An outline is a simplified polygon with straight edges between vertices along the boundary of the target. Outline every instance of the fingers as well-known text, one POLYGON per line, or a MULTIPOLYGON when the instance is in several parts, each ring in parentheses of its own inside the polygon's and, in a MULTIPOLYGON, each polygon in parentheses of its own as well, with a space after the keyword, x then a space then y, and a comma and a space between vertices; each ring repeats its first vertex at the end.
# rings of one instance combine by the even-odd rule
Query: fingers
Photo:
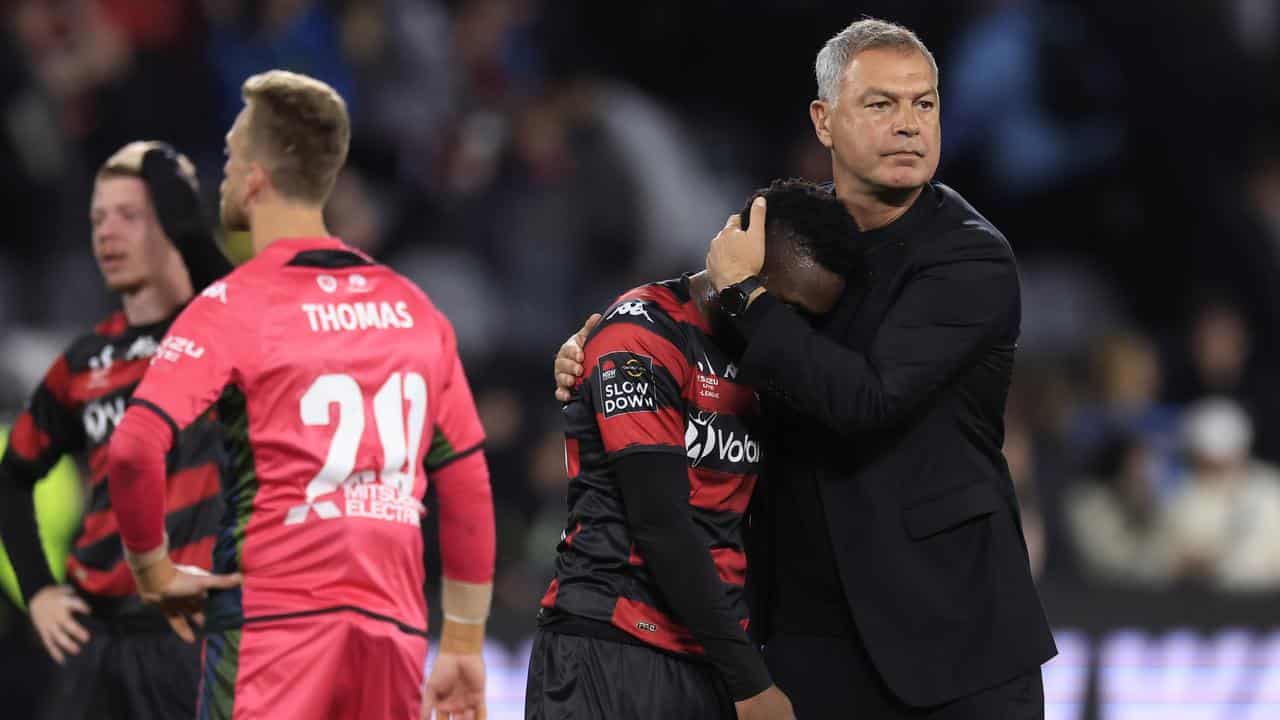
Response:
POLYGON ((79 654, 80 646, 61 626, 54 627, 50 633, 54 643, 66 656, 79 654))
POLYGON ((559 374, 571 375, 574 379, 582 374, 583 368, 581 364, 582 358, 575 359, 568 357, 563 353, 556 358, 554 365, 555 372, 559 374))
POLYGON ((736 213, 729 216, 724 226, 725 230, 741 229, 740 216, 736 213))
POLYGON ((190 643, 194 643, 195 639, 195 635, 187 621, 182 615, 176 614, 169 614, 167 618, 170 625, 178 636, 185 642, 190 643))
POLYGON ((763 233, 766 220, 766 200, 762 195, 753 201, 750 211, 750 231, 763 233))
POLYGON ((68 635, 76 640, 81 645, 88 642, 91 636, 88 630, 76 620, 72 617, 68 616, 66 620, 61 623, 61 627, 68 635))
POLYGON ((68 595, 66 601, 66 605, 73 611, 90 616, 91 611, 86 602, 72 591, 68 588, 68 595))
POLYGON ((431 720, 433 714, 436 706, 436 702, 435 691, 429 686, 424 689, 422 704, 420 708, 420 720, 431 720))
POLYGON ((586 321, 581 329, 575 334, 574 338, 578 347, 579 355, 581 355, 581 349, 585 344, 587 337, 597 324, 598 325, 602 317, 600 313, 593 313, 586 321))
POLYGON ((242 575, 237 572, 232 574, 203 576, 201 578, 206 589, 214 589, 223 590, 235 588, 242 583, 242 575))
POLYGON ((53 639, 51 632, 42 632, 39 633, 41 641, 50 657, 58 664, 61 665, 65 663, 65 657, 60 649, 53 639))

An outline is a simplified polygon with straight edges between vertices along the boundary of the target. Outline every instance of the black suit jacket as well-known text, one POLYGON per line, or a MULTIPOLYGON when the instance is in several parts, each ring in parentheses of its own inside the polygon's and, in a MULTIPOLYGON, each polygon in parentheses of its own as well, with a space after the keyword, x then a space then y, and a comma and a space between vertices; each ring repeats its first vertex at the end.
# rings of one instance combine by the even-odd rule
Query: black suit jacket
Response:
MULTIPOLYGON (((913 706, 933 705, 968 695, 1037 668, 1057 652, 1031 574, 1014 491, 1003 455, 1003 416, 1020 324, 1020 289, 1014 257, 1006 239, 955 192, 938 184, 928 186, 909 211, 885 229, 866 233, 865 266, 819 331, 765 292, 737 322, 747 342, 739 367, 742 379, 790 407, 768 463, 770 493, 782 493, 795 472, 816 474, 842 586, 856 627, 877 669, 896 696, 913 706)), ((751 560, 754 588, 766 592, 770 562, 785 562, 757 544, 751 560)), ((767 613, 755 615, 765 640, 769 631, 767 613)), ((758 597, 757 609, 769 608, 768 597, 758 597)), ((754 525, 757 540, 769 531, 754 525)))

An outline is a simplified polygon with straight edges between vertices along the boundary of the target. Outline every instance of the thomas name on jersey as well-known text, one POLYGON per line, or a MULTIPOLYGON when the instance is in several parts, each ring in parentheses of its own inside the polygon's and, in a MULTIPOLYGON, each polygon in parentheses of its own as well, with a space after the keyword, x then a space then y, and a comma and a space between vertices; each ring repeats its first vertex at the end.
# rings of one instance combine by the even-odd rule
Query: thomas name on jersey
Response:
POLYGON ((409 310, 408 303, 404 301, 392 302, 378 302, 344 303, 306 303, 301 305, 301 310, 306 314, 312 332, 326 332, 377 329, 408 329, 414 327, 414 319, 409 310))

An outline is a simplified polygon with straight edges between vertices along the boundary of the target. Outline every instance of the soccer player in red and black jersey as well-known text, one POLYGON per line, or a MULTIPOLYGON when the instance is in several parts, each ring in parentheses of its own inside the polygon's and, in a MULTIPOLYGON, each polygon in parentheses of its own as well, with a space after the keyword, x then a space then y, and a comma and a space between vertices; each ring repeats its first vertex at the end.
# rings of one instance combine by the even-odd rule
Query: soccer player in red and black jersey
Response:
MULTIPOLYGON (((133 142, 108 159, 97 173, 91 204, 92 248, 108 289, 121 295, 123 308, 77 339, 56 359, 15 424, 0 466, 0 527, 36 632, 51 657, 60 664, 43 711, 48 718, 166 718, 190 716, 194 712, 198 669, 198 653, 172 635, 161 614, 138 603, 108 495, 106 477, 108 443, 130 397, 176 313, 202 285, 231 267, 216 247, 200 213, 194 171, 189 161, 159 142, 133 142), (83 457, 90 470, 84 518, 67 562, 69 585, 58 585, 52 577, 39 540, 32 495, 35 485, 64 453, 83 457)), ((172 561, 208 569, 217 528, 224 509, 219 487, 220 431, 207 415, 183 432, 163 471, 172 561)))
MULTIPOLYGON (((565 407, 569 514, 550 587, 542 601, 527 688, 526 719, 538 720, 573 717, 644 718, 791 718, 789 702, 771 681, 760 655, 748 640, 743 519, 761 468, 765 432, 755 391, 737 382, 728 319, 746 305, 746 297, 719 296, 703 271, 679 279, 642 286, 619 297, 585 342, 584 375, 565 407)), ((828 312, 840 296, 853 258, 841 246, 852 231, 850 217, 830 192, 806 182, 785 180, 763 191, 729 223, 747 225, 768 210, 763 280, 772 294, 811 316, 828 312)))
POLYGON ((113 440, 109 456, 111 494, 129 561, 143 599, 159 604, 179 633, 191 636, 187 615, 203 611, 207 622, 198 718, 412 718, 432 712, 484 718, 484 666, 480 655, 491 594, 495 547, 494 518, 482 430, 449 321, 413 283, 327 234, 322 211, 347 154, 351 130, 345 102, 331 87, 310 77, 275 70, 247 79, 242 89, 246 104, 229 133, 221 209, 225 227, 248 230, 256 255, 193 301, 173 323, 113 440), (215 577, 244 578, 242 587, 205 594, 208 578, 173 565, 166 550, 160 483, 164 458, 177 435, 214 402, 226 432, 234 475, 225 491, 230 508, 214 554, 215 577), (420 521, 428 482, 436 488, 440 517, 444 623, 438 657, 424 691, 422 679, 427 650, 424 552, 420 521))

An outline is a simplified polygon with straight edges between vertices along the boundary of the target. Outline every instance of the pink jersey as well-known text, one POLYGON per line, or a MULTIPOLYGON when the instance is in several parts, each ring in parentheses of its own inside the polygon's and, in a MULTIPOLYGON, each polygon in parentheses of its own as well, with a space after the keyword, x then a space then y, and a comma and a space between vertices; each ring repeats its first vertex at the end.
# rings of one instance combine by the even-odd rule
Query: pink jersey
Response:
POLYGON ((243 572, 243 588, 211 597, 207 613, 209 631, 219 631, 256 619, 348 609, 399 623, 407 629, 426 630, 421 503, 433 470, 480 450, 483 433, 448 320, 413 283, 331 238, 280 239, 196 298, 174 322, 134 398, 183 429, 215 401, 226 432, 234 479, 225 492, 230 511, 214 550, 213 572, 243 572))

